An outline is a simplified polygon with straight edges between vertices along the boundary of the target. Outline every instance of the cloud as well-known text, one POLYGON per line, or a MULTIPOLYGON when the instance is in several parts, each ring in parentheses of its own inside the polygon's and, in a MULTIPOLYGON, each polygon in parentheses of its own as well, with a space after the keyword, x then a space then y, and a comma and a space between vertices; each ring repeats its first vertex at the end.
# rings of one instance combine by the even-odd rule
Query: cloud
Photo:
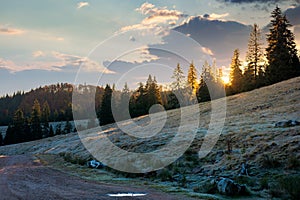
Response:
POLYGON ((77 9, 80 9, 84 7, 89 6, 89 3, 87 2, 81 2, 77 3, 77 9))
POLYGON ((294 5, 298 5, 300 4, 300 0, 284 0, 286 1, 280 0, 216 0, 222 3, 224 3, 228 5, 231 4, 250 4, 249 7, 250 5, 252 9, 260 10, 268 12, 275 8, 275 5, 280 4, 284 5, 287 4, 294 5))
POLYGON ((0 68, 5 69, 13 73, 22 71, 31 70, 59 71, 61 71, 67 68, 73 68, 77 70, 82 64, 82 70, 86 72, 100 72, 108 74, 112 74, 116 72, 114 72, 105 68, 105 67, 101 65, 97 62, 86 57, 77 56, 77 55, 66 54, 58 52, 54 52, 48 53, 41 51, 36 51, 32 53, 34 60, 27 61, 26 63, 18 63, 11 60, 0 58, 0 68), (41 58, 38 61, 37 58, 41 58))
POLYGON ((154 5, 150 3, 145 3, 140 6, 140 7, 135 10, 145 16, 146 16, 141 22, 141 23, 129 26, 124 27, 120 30, 122 31, 135 30, 133 29, 157 28, 161 26, 175 26, 179 20, 189 16, 179 11, 174 9, 170 10, 165 7, 157 7, 154 5))
POLYGON ((20 35, 24 33, 25 31, 20 29, 12 28, 1 26, 0 27, 0 34, 9 35, 20 35))
POLYGON ((55 67, 60 64, 57 62, 33 62, 29 64, 23 64, 15 63, 15 62, 11 60, 7 60, 2 58, 0 58, 0 69, 5 69, 13 73, 22 71, 31 70, 37 70, 56 71, 60 71, 59 67, 55 67))
POLYGON ((32 53, 32 55, 34 58, 41 57, 45 56, 45 53, 42 51, 36 51, 32 53))
MULTIPOLYGON (((217 1, 228 3, 240 3, 238 4, 245 3, 275 3, 282 2, 282 0, 219 0, 217 1)), ((298 0, 286 0, 294 3, 300 3, 300 1, 298 0)))
POLYGON ((300 6, 292 8, 290 8, 285 11, 285 15, 286 14, 288 19, 291 23, 293 25, 300 25, 300 6))
POLYGON ((66 54, 58 52, 52 52, 53 56, 63 62, 63 65, 61 66, 68 66, 79 67, 82 65, 83 68, 82 69, 83 71, 94 72, 101 72, 109 74, 112 74, 116 72, 114 72, 109 70, 97 62, 86 57, 83 57, 75 55, 66 54))
POLYGON ((244 52, 246 51, 251 27, 235 21, 211 20, 207 18, 200 16, 189 17, 183 24, 173 29, 188 36, 196 41, 203 47, 202 52, 213 56, 217 61, 219 66, 223 65, 227 66, 230 62, 234 49, 239 48, 241 51, 241 59, 245 58, 244 52))
POLYGON ((202 16, 205 18, 211 20, 224 20, 222 19, 226 17, 229 16, 229 13, 219 14, 214 13, 210 14, 206 14, 202 16))
POLYGON ((129 40, 133 42, 136 41, 135 37, 134 36, 130 36, 129 40))
POLYGON ((201 50, 202 48, 202 52, 211 56, 213 56, 214 55, 211 49, 210 49, 206 47, 202 47, 201 50))

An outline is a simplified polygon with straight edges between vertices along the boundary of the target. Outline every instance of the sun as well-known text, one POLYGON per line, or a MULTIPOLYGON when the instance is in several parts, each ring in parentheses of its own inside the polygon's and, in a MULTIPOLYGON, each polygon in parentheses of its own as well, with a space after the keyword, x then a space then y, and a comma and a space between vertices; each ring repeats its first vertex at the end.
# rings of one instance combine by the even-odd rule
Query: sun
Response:
POLYGON ((230 83, 230 80, 228 76, 223 76, 222 79, 223 83, 226 85, 230 83))

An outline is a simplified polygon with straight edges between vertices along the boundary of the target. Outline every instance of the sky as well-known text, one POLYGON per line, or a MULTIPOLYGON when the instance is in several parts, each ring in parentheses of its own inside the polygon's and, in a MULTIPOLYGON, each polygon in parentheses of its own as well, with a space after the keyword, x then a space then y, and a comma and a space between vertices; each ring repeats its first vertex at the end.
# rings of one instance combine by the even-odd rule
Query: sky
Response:
POLYGON ((11 0, 0 2, 0 95, 11 94, 16 91, 25 91, 45 85, 65 82, 77 84, 82 83, 102 85, 116 83, 120 89, 125 82, 129 82, 129 86, 133 89, 137 87, 138 82, 144 82, 149 74, 155 75, 159 83, 166 84, 171 81, 172 71, 179 62, 186 73, 190 61, 194 63, 200 74, 202 65, 206 61, 213 63, 214 59, 218 67, 222 68, 227 75, 233 49, 240 48, 242 61, 246 53, 247 43, 252 24, 257 23, 263 30, 263 34, 268 33, 265 28, 270 21, 270 13, 277 4, 292 23, 298 49, 300 45, 300 0, 186 0, 166 0, 162 1, 152 0, 147 1, 135 0, 112 0, 108 1, 100 0, 89 0, 85 1, 67 0, 63 1, 53 0, 31 0, 23 1, 11 0))

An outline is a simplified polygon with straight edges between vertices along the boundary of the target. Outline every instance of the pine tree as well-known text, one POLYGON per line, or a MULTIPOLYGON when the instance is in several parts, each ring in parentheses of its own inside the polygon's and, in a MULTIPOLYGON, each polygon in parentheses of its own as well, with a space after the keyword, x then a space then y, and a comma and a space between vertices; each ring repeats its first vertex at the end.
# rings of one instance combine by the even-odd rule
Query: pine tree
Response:
POLYGON ((14 129, 13 128, 11 125, 9 125, 6 131, 6 134, 4 139, 4 143, 5 145, 14 144, 16 143, 16 139, 14 138, 16 138, 14 129))
POLYGON ((41 139, 42 137, 41 117, 41 111, 39 102, 36 98, 34 101, 34 104, 32 108, 31 119, 31 131, 34 138, 35 139, 41 139))
POLYGON ((210 101, 211 99, 209 91, 208 84, 212 85, 214 81, 214 78, 212 73, 212 69, 210 65, 209 65, 207 61, 205 61, 202 71, 200 81, 199 88, 196 93, 198 102, 203 102, 210 101))
POLYGON ((62 124, 58 124, 56 127, 55 135, 61 135, 62 134, 61 125, 62 124))
POLYGON ((15 135, 15 142, 18 143, 28 141, 31 139, 27 137, 29 136, 25 132, 25 120, 23 112, 21 109, 18 109, 15 113, 13 120, 13 131, 15 132, 14 137, 15 135))
POLYGON ((146 110, 149 111, 150 107, 156 104, 162 104, 161 94, 160 93, 160 89, 157 84, 157 82, 155 76, 153 80, 150 84, 147 90, 147 97, 146 101, 147 100, 146 104, 147 104, 146 110))
POLYGON ((185 77, 183 72, 181 68, 179 63, 178 63, 176 68, 174 70, 173 74, 171 78, 174 79, 174 80, 171 85, 172 89, 175 90, 180 90, 180 89, 185 87, 184 79, 185 77))
POLYGON ((45 101, 43 105, 41 116, 42 128, 43 135, 44 137, 48 137, 49 135, 49 122, 50 112, 50 108, 47 101, 45 101))
POLYGON ((290 29, 291 25, 284 14, 282 14, 281 9, 277 6, 271 15, 272 18, 270 32, 267 36, 268 46, 266 49, 266 54, 268 61, 268 65, 266 69, 266 75, 269 84, 271 84, 294 77, 300 75, 300 68, 299 59, 297 55, 297 51, 295 42, 294 35, 290 29))
POLYGON ((53 127, 54 126, 50 125, 49 132, 49 137, 53 137, 54 136, 54 132, 53 127))
POLYGON ((45 127, 49 127, 49 121, 50 113, 50 109, 49 105, 47 101, 45 101, 43 105, 41 117, 42 122, 45 127))
POLYGON ((249 90, 253 89, 258 86, 257 84, 257 80, 259 75, 263 75, 260 73, 263 71, 262 67, 263 57, 263 53, 261 45, 262 45, 261 40, 261 31, 257 24, 254 24, 251 32, 248 44, 248 48, 246 56, 247 66, 245 70, 244 76, 245 80, 245 90, 249 90))
POLYGON ((102 100, 101 107, 100 105, 100 110, 97 117, 98 117, 99 121, 101 126, 112 123, 114 123, 114 118, 112 112, 111 106, 112 96, 112 92, 113 92, 109 85, 106 85, 102 100))
POLYGON ((197 78, 197 72, 195 67, 193 63, 194 62, 192 62, 189 67, 187 79, 188 86, 192 89, 193 93, 195 94, 198 87, 197 78))
POLYGON ((119 113, 118 116, 118 121, 120 121, 128 119, 130 116, 127 115, 130 113, 126 113, 129 111, 129 106, 130 96, 131 96, 129 88, 126 82, 125 84, 121 94, 120 102, 118 106, 119 113))
POLYGON ((241 61, 239 59, 239 50, 237 49, 234 50, 234 55, 233 55, 231 64, 230 79, 230 86, 231 90, 230 93, 233 94, 241 92, 243 87, 243 76, 241 68, 240 70, 241 65, 241 61))
POLYGON ((64 133, 66 134, 70 133, 72 129, 72 124, 68 121, 70 120, 67 120, 64 128, 64 133))
POLYGON ((131 117, 136 117, 141 116, 147 114, 148 110, 147 109, 147 91, 146 87, 144 87, 143 83, 139 83, 139 87, 138 88, 131 97, 130 99, 129 108, 131 117))

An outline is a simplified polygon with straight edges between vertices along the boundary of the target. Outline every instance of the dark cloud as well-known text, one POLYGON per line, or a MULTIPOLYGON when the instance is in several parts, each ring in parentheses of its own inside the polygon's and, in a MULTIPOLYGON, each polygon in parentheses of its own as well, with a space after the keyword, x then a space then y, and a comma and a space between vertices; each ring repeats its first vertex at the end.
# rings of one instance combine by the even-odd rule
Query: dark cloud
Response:
POLYGON ((178 31, 184 34, 188 35, 203 46, 209 48, 214 54, 216 58, 219 65, 228 65, 232 56, 234 49, 239 48, 241 52, 242 60, 247 47, 249 34, 251 30, 251 26, 245 25, 238 22, 232 21, 209 20, 205 18, 199 17, 194 17, 187 22, 182 25, 175 28, 174 30, 178 31))
MULTIPOLYGON (((217 1, 228 3, 275 3, 282 2, 282 0, 219 0, 217 1)), ((300 0, 287 0, 294 3, 300 3, 300 0)))
POLYGON ((285 13, 288 19, 292 25, 300 25, 300 6, 297 7, 293 8, 290 8, 285 11, 285 13))
POLYGON ((204 14, 203 17, 205 18, 209 18, 211 16, 208 14, 204 14))

